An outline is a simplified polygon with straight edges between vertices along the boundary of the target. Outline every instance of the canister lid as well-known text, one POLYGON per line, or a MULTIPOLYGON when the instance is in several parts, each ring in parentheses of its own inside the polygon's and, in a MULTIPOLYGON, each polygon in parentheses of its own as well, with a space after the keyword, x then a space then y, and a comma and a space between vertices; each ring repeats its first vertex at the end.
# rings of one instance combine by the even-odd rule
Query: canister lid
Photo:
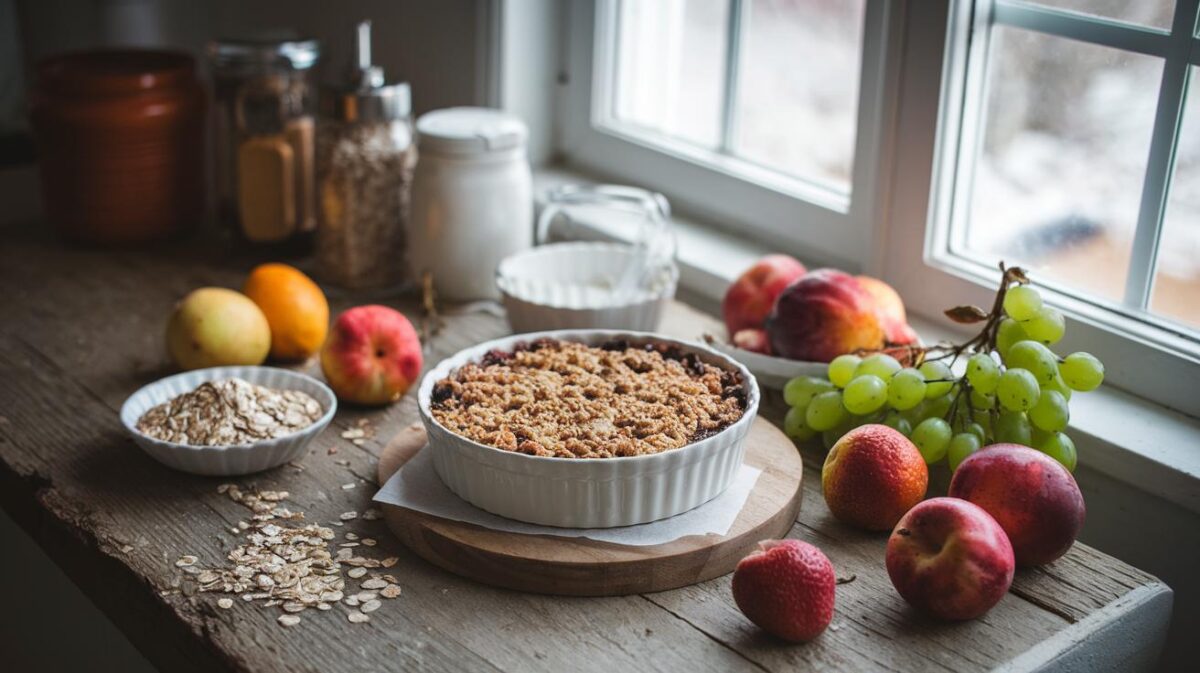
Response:
POLYGON ((92 95, 129 94, 195 83, 195 61, 190 55, 181 52, 133 49, 100 49, 61 54, 44 59, 37 64, 37 84, 43 91, 71 95, 92 95))
POLYGON ((224 38, 210 43, 207 48, 208 57, 218 67, 238 67, 260 65, 283 65, 295 70, 308 70, 316 64, 320 54, 319 42, 315 39, 292 37, 255 36, 243 38, 224 38))
POLYGON ((416 123, 419 147, 423 151, 468 155, 495 152, 524 146, 528 133, 526 125, 517 117, 497 109, 470 107, 457 107, 433 111, 421 116, 416 123))

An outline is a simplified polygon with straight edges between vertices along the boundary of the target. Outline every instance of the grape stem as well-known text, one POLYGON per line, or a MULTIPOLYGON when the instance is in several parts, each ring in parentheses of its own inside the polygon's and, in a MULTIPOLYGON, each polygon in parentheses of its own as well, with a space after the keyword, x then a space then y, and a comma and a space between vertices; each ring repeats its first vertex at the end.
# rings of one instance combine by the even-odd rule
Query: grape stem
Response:
MULTIPOLYGON (((1013 283, 1025 285, 1029 282, 1025 270, 1020 267, 1007 267, 1002 260, 999 265, 1002 274, 1002 279, 990 311, 986 316, 982 330, 972 338, 960 344, 945 342, 933 347, 922 349, 917 357, 915 367, 926 361, 938 361, 949 359, 951 368, 964 353, 990 353, 995 350, 999 323, 1004 318, 1003 303, 1009 288, 1013 283)), ((951 309, 948 314, 955 310, 951 309)))
MULTIPOLYGON (((964 354, 984 353, 989 354, 995 351, 999 325, 1004 316, 1004 301, 1010 286, 1014 284, 1029 284, 1025 270, 1020 267, 1007 267, 1002 260, 998 265, 1003 275, 990 310, 983 319, 984 324, 980 332, 970 339, 959 344, 944 342, 928 348, 913 346, 906 347, 905 354, 912 358, 912 366, 918 367, 925 362, 950 360, 948 366, 952 368, 964 354)), ((954 428, 954 419, 960 414, 960 403, 965 394, 968 400, 964 408, 968 423, 975 422, 975 410, 970 403, 971 386, 965 375, 951 380, 958 385, 955 396, 944 418, 954 428)), ((983 314, 982 310, 975 307, 957 307, 974 316, 983 314)), ((953 318, 958 309, 951 309, 945 313, 953 318)), ((990 416, 995 410, 989 410, 990 416)))

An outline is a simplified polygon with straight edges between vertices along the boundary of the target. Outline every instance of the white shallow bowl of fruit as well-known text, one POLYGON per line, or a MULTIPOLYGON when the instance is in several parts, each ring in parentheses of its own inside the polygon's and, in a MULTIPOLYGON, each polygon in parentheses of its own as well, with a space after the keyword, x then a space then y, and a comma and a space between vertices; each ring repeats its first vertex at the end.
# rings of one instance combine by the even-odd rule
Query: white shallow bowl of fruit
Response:
POLYGON ((830 360, 844 353, 886 351, 902 361, 908 361, 908 347, 920 344, 917 333, 908 325, 905 307, 898 293, 883 281, 867 276, 854 276, 835 269, 807 270, 802 263, 786 255, 774 254, 759 260, 730 286, 722 303, 722 314, 729 336, 728 340, 705 334, 705 340, 714 348, 739 361, 753 372, 763 387, 779 388, 797 376, 825 377, 830 360))

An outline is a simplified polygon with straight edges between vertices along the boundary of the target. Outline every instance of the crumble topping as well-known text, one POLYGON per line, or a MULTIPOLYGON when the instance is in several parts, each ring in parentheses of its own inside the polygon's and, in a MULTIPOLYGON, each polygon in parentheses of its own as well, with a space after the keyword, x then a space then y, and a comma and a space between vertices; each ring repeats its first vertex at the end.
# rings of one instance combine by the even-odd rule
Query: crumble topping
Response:
POLYGON ((534 455, 573 458, 605 458, 652 454, 679 448, 717 433, 742 418, 748 401, 740 374, 702 362, 699 358, 669 344, 632 345, 620 340, 595 347, 552 339, 519 345, 511 352, 489 351, 479 363, 468 363, 435 384, 432 394, 432 414, 446 428, 469 439, 501 449, 534 455))

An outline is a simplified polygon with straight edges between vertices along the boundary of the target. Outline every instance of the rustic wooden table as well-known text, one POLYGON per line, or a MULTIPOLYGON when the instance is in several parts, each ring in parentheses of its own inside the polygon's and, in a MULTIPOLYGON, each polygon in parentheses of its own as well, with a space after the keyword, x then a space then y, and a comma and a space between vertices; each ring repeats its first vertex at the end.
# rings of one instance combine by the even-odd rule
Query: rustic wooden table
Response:
MULTIPOLYGON (((1048 568, 1019 571, 1010 594, 981 619, 955 625, 921 618, 892 589, 882 563, 886 535, 860 533, 835 522, 824 505, 819 486, 821 452, 805 448, 805 493, 801 515, 789 534, 823 547, 841 576, 855 579, 838 587, 834 624, 821 638, 807 645, 787 645, 765 636, 744 619, 732 602, 728 576, 676 591, 611 598, 565 598, 511 592, 477 584, 432 567, 386 536, 382 522, 355 521, 345 529, 380 538, 379 554, 400 557, 391 571, 403 587, 402 597, 385 603, 368 624, 350 624, 342 611, 306 612, 302 624, 284 629, 275 610, 239 601, 230 610, 217 609, 217 594, 189 595, 174 560, 195 553, 203 563, 220 564, 235 541, 229 530, 246 512, 216 490, 222 481, 174 472, 148 458, 123 434, 116 410, 135 388, 169 372, 162 342, 165 318, 174 302, 195 286, 238 286, 252 262, 197 243, 149 251, 103 253, 64 249, 33 227, 0 229, 0 498, 0 502, 148 658, 164 670, 330 671, 423 670, 846 670, 1127 670, 1151 667, 1160 649, 1170 615, 1171 591, 1156 578, 1080 543, 1048 568)), ((384 411, 344 409, 302 461, 236 482, 291 492, 291 506, 318 522, 336 521, 339 512, 368 509, 378 452, 391 434, 417 418, 412 395, 384 411), (340 436, 364 417, 378 432, 361 446, 340 436)), ((505 321, 493 314, 475 313, 447 317, 446 328, 427 345, 427 365, 470 344, 506 333, 505 321)), ((676 303, 663 331, 693 338, 714 324, 706 316, 676 303)), ((363 297, 333 297, 334 309, 362 302, 363 297)), ((768 404, 763 414, 778 422, 782 409, 768 404)), ((418 309, 408 301, 393 303, 412 317, 418 309)))

